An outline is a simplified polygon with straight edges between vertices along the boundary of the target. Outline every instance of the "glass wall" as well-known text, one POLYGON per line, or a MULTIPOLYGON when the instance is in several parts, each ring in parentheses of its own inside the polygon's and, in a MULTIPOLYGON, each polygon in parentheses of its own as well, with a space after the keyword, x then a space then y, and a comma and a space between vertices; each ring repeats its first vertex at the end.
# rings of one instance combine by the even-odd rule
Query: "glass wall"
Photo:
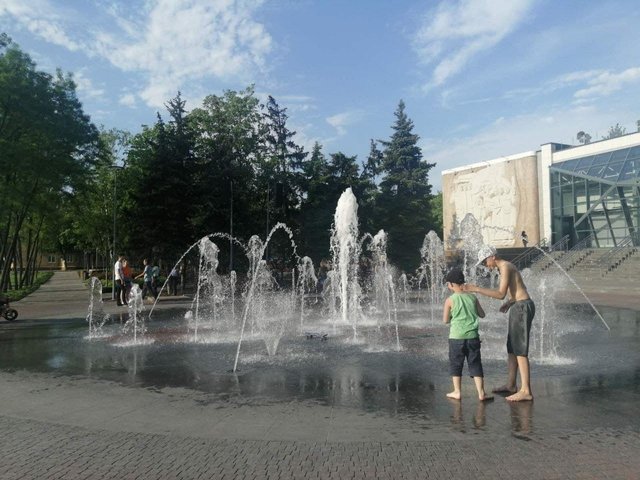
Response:
POLYGON ((550 166, 551 184, 552 243, 557 242, 567 234, 570 238, 570 246, 583 241, 594 247, 613 247, 640 229, 640 146, 615 151, 557 163, 550 166))

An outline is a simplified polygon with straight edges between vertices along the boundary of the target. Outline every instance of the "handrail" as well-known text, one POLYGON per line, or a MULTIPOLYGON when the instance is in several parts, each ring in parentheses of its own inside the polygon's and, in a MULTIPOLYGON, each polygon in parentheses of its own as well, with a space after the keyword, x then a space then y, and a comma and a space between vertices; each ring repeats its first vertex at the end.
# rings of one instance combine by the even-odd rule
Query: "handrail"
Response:
POLYGON ((608 252, 598 259, 598 264, 603 267, 606 267, 608 271, 615 258, 620 251, 626 250, 630 247, 636 247, 640 245, 640 232, 633 232, 633 233, 621 240, 615 247, 611 248, 608 252))
POLYGON ((592 233, 586 237, 576 244, 570 249, 566 253, 559 262, 564 268, 570 268, 572 262, 575 257, 581 254, 583 250, 590 247, 592 242, 595 237, 595 233, 592 233))
POLYGON ((567 235, 563 236, 560 240, 552 245, 549 249, 549 251, 568 250, 567 246, 568 247, 570 236, 568 233, 567 235))
POLYGON ((590 248, 591 244, 591 243, 595 237, 595 233, 592 233, 586 237, 576 244, 570 249, 570 251, 574 251, 579 250, 586 248, 590 248), (589 247, 587 247, 587 244, 589 244, 589 247))
POLYGON ((523 268, 524 265, 530 264, 542 254, 541 249, 545 247, 547 242, 546 238, 542 238, 537 244, 527 248, 524 252, 514 258, 511 262, 513 264, 519 269, 523 268))

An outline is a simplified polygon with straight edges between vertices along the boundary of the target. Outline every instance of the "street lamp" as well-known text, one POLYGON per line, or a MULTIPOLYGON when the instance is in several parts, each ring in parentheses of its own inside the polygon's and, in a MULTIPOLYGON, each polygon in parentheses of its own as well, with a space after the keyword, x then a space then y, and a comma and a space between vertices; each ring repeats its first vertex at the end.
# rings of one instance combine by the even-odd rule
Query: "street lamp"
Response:
POLYGON ((117 171, 122 169, 125 167, 115 164, 110 166, 114 171, 114 189, 112 211, 113 209, 113 226, 112 249, 112 260, 111 264, 113 269, 112 282, 112 300, 116 300, 116 291, 115 266, 117 254, 116 247, 116 213, 117 191, 117 171))

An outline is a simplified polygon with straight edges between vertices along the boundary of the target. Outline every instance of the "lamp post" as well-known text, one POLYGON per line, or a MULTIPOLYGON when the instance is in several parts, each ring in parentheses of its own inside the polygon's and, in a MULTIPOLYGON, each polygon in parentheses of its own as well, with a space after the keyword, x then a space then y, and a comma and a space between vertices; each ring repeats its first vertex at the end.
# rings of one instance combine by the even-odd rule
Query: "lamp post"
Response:
POLYGON ((123 169, 124 167, 116 164, 110 166, 114 171, 114 189, 112 211, 113 209, 113 226, 112 249, 112 260, 111 264, 113 269, 112 280, 112 300, 116 300, 116 292, 115 265, 117 256, 116 245, 116 220, 117 188, 117 171, 123 169))
POLYGON ((230 245, 229 274, 233 270, 233 213, 233 179, 230 179, 230 241, 229 239, 230 245))

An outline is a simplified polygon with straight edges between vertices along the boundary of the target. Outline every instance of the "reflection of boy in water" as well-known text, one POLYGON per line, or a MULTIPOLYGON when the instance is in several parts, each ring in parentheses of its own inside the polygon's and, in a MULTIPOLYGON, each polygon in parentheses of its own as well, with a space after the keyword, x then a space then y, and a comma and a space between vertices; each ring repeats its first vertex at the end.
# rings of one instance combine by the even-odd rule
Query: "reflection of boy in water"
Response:
POLYGON ((513 264, 499 257, 494 247, 485 245, 479 250, 477 266, 481 264, 490 269, 498 269, 500 276, 500 284, 497 290, 485 288, 470 284, 464 286, 464 291, 479 293, 489 297, 503 300, 509 293, 510 299, 499 308, 502 313, 509 311, 509 322, 507 342, 508 362, 508 380, 504 386, 494 389, 493 392, 506 392, 512 394, 507 397, 507 401, 524 401, 533 399, 530 384, 530 369, 528 355, 531 324, 535 313, 535 306, 529 295, 520 273, 513 264), (517 392, 517 374, 519 370, 522 387, 517 392))

